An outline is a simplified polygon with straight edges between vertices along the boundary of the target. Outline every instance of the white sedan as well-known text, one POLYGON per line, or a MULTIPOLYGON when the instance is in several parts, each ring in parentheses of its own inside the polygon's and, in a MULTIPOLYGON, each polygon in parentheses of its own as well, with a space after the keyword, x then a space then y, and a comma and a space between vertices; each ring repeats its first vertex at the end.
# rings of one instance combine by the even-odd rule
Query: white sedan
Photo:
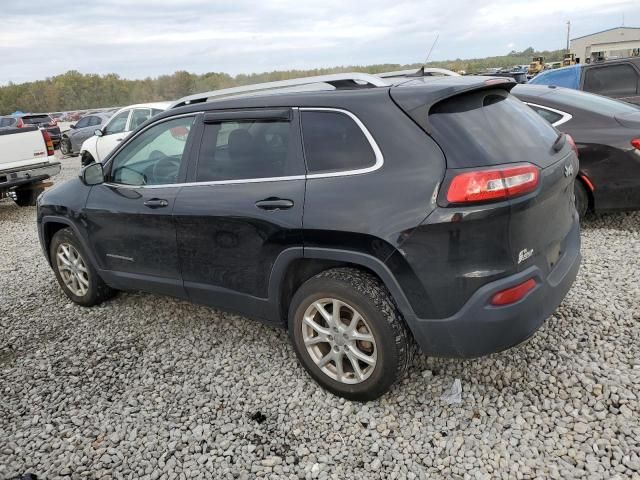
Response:
POLYGON ((81 152, 82 164, 86 165, 95 161, 100 162, 121 142, 125 139, 128 134, 150 118, 168 109, 170 102, 159 102, 155 103, 151 103, 131 105, 118 110, 102 128, 95 131, 94 135, 85 141, 81 147, 81 152))

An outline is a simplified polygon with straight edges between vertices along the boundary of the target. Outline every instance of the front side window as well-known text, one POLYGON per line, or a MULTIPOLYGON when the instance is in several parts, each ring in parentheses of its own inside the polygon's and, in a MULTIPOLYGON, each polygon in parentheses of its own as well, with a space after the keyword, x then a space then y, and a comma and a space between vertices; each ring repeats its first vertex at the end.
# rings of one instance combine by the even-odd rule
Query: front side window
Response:
POLYGON ((114 116, 105 128, 104 134, 107 135, 125 132, 127 121, 131 110, 126 110, 114 116))
POLYGON ((137 136, 130 142, 116 155, 112 161, 110 179, 114 183, 137 186, 152 185, 160 185, 177 183, 185 147, 194 121, 194 117, 182 117, 160 123, 149 128, 137 136))
POLYGON ((303 144, 308 171, 312 173, 321 173, 362 169, 373 166, 376 161, 374 150, 361 129, 352 118, 342 112, 324 111, 302 111, 303 144))
POLYGON ((296 171, 296 165, 290 165, 290 159, 294 157, 289 153, 293 143, 290 139, 291 122, 265 119, 264 120, 226 121, 206 125, 199 156, 196 176, 197 182, 251 179, 281 177, 304 172, 296 171))
POLYGON ((84 128, 88 126, 92 125, 92 121, 93 117, 83 117, 83 118, 79 120, 75 127, 79 129, 80 128, 84 128))
POLYGON ((635 95, 638 87, 638 75, 633 67, 627 64, 621 64, 602 67, 589 68, 586 72, 584 86, 584 90, 589 92, 601 94, 607 96, 614 96, 635 95))

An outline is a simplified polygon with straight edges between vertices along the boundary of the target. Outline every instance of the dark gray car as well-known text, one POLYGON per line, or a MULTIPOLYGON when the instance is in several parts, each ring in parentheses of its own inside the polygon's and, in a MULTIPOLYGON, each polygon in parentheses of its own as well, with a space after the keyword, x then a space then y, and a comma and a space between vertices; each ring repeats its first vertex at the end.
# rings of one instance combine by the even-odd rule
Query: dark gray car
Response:
POLYGON ((61 152, 65 155, 70 155, 75 156, 79 154, 82 143, 94 134, 95 130, 101 128, 110 118, 113 112, 107 113, 96 113, 82 117, 77 123, 70 126, 70 129, 62 134, 61 145, 61 152))

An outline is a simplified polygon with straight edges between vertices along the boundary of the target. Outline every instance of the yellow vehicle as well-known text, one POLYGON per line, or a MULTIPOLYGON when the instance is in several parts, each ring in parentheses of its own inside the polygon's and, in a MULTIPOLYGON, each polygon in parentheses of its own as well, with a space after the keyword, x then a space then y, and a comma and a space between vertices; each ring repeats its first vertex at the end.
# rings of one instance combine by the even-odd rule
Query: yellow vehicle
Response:
POLYGON ((542 57, 533 57, 532 61, 529 66, 528 70, 528 74, 531 75, 535 75, 539 73, 544 70, 545 66, 544 65, 544 58, 542 57))
POLYGON ((575 54, 571 53, 568 53, 564 55, 563 59, 562 66, 569 66, 574 65, 576 64, 575 59, 575 54))

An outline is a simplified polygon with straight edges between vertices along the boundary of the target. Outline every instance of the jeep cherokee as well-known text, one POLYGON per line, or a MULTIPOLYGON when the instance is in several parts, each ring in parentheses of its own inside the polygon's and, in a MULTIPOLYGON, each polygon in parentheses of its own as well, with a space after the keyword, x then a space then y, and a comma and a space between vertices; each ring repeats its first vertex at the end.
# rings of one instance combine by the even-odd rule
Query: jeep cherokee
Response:
POLYGON ((86 307, 101 303, 117 290, 140 290, 169 295, 241 313, 287 329, 300 363, 321 386, 338 395, 361 401, 379 397, 399 379, 411 361, 414 340, 425 355, 475 357, 506 349, 527 339, 559 305, 575 278, 580 264, 578 219, 573 200, 573 185, 579 163, 569 140, 509 93, 515 82, 481 77, 444 77, 430 80, 416 79, 390 86, 377 79, 367 82, 327 81, 335 90, 240 93, 244 87, 231 89, 231 99, 214 95, 188 99, 141 125, 102 162, 86 166, 79 177, 47 191, 39 200, 38 222, 41 245, 61 287, 71 300, 86 307))

